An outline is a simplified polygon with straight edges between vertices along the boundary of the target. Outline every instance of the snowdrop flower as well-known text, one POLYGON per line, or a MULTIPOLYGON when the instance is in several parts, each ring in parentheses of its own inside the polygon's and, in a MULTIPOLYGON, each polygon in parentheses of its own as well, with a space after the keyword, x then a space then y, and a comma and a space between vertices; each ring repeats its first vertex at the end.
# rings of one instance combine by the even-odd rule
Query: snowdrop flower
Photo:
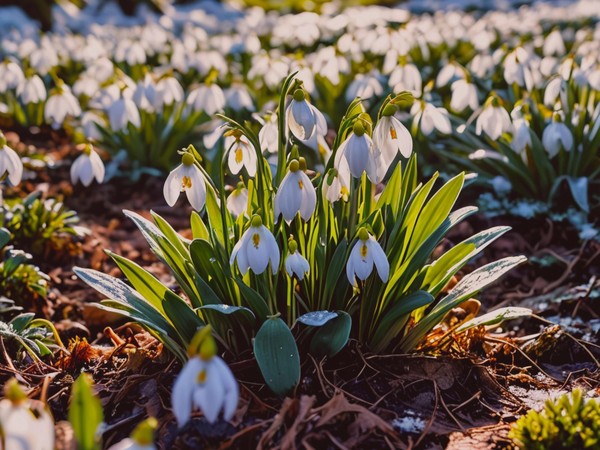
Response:
POLYGON ((25 76, 19 64, 16 63, 16 62, 9 60, 0 63, 0 93, 3 93, 10 89, 14 89, 21 85, 25 80, 25 76))
POLYGON ((73 86, 73 92, 77 97, 85 96, 90 98, 99 91, 99 83, 97 79, 91 76, 87 76, 83 75, 77 80, 73 86))
POLYGON ((532 142, 529 123, 523 118, 519 118, 513 121, 513 137, 510 145, 512 149, 516 153, 525 155, 526 148, 530 147, 532 146, 532 142))
POLYGON ((119 42, 115 52, 114 58, 116 62, 126 62, 130 66, 140 65, 146 63, 146 52, 142 45, 139 41, 123 40, 119 42))
POLYGON ((81 125, 83 132, 85 136, 88 140, 99 140, 102 136, 100 132, 98 127, 106 127, 106 123, 104 118, 92 111, 87 111, 82 114, 81 119, 81 125))
POLYGON ((288 242, 288 249, 289 253, 285 260, 285 267, 287 274, 291 277, 295 274, 299 281, 304 278, 305 274, 309 272, 310 266, 307 260, 297 251, 298 247, 297 242, 291 236, 288 242))
POLYGON ((235 111, 240 111, 245 110, 250 111, 254 111, 255 107, 252 99, 250 95, 246 86, 240 83, 234 83, 225 93, 226 98, 226 102, 229 107, 235 111))
POLYGON ((279 267, 280 259, 279 249, 275 238, 269 229, 264 226, 259 215, 253 215, 250 226, 242 236, 238 242, 234 247, 230 259, 230 266, 237 260, 238 269, 244 276, 250 267, 255 274, 260 274, 264 272, 270 262, 273 275, 276 274, 279 267))
POLYGON ((6 174, 9 181, 12 186, 15 186, 19 184, 21 180, 23 171, 23 165, 17 153, 7 145, 7 141, 3 133, 0 131, 0 179, 6 174))
POLYGON ((429 135, 435 130, 443 134, 451 134, 452 128, 447 111, 443 108, 424 101, 420 101, 413 104, 410 112, 413 117, 414 123, 418 124, 421 131, 425 136, 429 135))
POLYGON ((390 75, 388 82, 389 86, 393 88, 394 93, 399 93, 403 91, 409 91, 415 96, 420 96, 422 89, 422 80, 420 72, 414 64, 407 63, 405 64, 401 64, 396 67, 390 75))
POLYGON ((479 106, 477 95, 477 90, 476 86, 465 79, 460 79, 451 84, 452 96, 450 106, 452 110, 459 112, 463 111, 468 107, 475 112, 479 106))
POLYGON ((198 112, 202 111, 211 116, 220 111, 225 107, 226 103, 225 96, 221 88, 216 84, 210 83, 212 84, 204 84, 197 87, 190 92, 187 97, 186 103, 193 111, 198 112))
POLYGON ((499 105, 499 100, 495 97, 491 97, 486 103, 476 120, 476 134, 480 135, 484 132, 488 135, 490 139, 495 140, 499 139, 502 134, 510 130, 511 126, 511 119, 506 109, 499 105))
POLYGON ((221 410, 223 410, 223 419, 230 420, 233 416, 237 408, 239 397, 239 387, 230 369, 217 354, 217 346, 211 334, 212 330, 209 324, 199 330, 191 341, 188 351, 190 358, 177 377, 174 384, 172 394, 172 408, 179 428, 183 427, 188 421, 194 408, 200 409, 209 423, 215 423, 221 410))
POLYGON ((333 203, 341 199, 347 202, 350 188, 350 172, 346 160, 341 158, 340 162, 341 168, 339 171, 335 168, 331 168, 323 182, 323 193, 326 199, 331 203, 333 203))
POLYGON ((129 438, 124 439, 108 448, 108 450, 157 450, 153 443, 154 437, 154 433, 157 427, 157 420, 154 418, 148 418, 136 427, 129 438))
POLYGON ((346 267, 346 272, 349 282, 355 287, 357 278, 364 282, 369 276, 373 270, 374 265, 380 278, 384 283, 387 282, 389 275, 389 263, 383 249, 374 237, 370 235, 366 229, 363 227, 358 230, 358 239, 351 252, 346 267))
POLYGON ((555 29, 544 39, 543 50, 543 54, 546 56, 555 55, 560 57, 566 54, 566 48, 559 29, 555 29))
POLYGON ((146 73, 143 80, 138 81, 134 90, 133 91, 132 99, 135 104, 140 110, 152 113, 155 111, 155 105, 157 104, 158 90, 150 73, 146 73))
POLYGON ((544 130, 542 137, 542 143, 550 158, 556 157, 562 147, 566 152, 572 150, 574 144, 572 133, 566 125, 560 121, 560 117, 558 113, 553 116, 553 120, 544 130))
POLYGON ((398 153, 399 153, 405 158, 409 158, 412 152, 413 146, 412 136, 406 128, 394 115, 398 109, 395 105, 389 103, 384 109, 381 117, 377 123, 373 131, 373 144, 381 152, 382 166, 386 172, 398 153))
POLYGON ((298 212, 304 221, 308 221, 314 212, 316 205, 316 192, 314 187, 305 172, 301 168, 301 163, 295 159, 289 163, 288 170, 279 187, 275 196, 274 203, 274 213, 276 221, 281 213, 288 224, 295 218, 298 212))
POLYGON ((54 450, 54 421, 45 407, 36 402, 29 400, 18 384, 16 379, 11 379, 6 384, 4 389, 6 398, 0 401, 0 430, 3 436, 3 443, 6 449, 49 450, 54 450))
POLYGON ((289 129, 295 137, 301 140, 307 140, 316 132, 322 135, 327 134, 327 124, 323 114, 306 100, 306 95, 302 89, 296 89, 292 99, 286 110, 286 117, 289 129))
POLYGON ((237 175, 244 166, 250 178, 256 175, 257 166, 258 162, 256 152, 253 146, 243 134, 237 130, 231 130, 225 134, 225 148, 228 153, 228 167, 232 175, 237 175))
POLYGON ((465 73, 463 68, 458 64, 454 62, 450 62, 443 67, 437 75, 435 85, 438 87, 443 87, 449 84, 449 83, 465 77, 465 73))
POLYGON ((182 101, 184 96, 184 92, 182 86, 176 78, 171 76, 161 78, 156 85, 157 96, 154 107, 159 110, 164 106, 169 106, 173 104, 182 101))
POLYGON ((379 73, 377 72, 372 75, 357 74, 346 90, 345 98, 349 102, 358 97, 367 100, 371 98, 380 96, 383 92, 383 88, 378 78, 379 73))
POLYGON ((277 115, 273 113, 268 115, 267 116, 263 122, 263 125, 258 135, 261 147, 263 149, 272 154, 277 153, 278 149, 279 136, 277 120, 277 115))
POLYGON ((134 127, 139 128, 141 124, 141 119, 139 111, 136 105, 132 99, 122 96, 122 97, 113 102, 108 108, 107 112, 109 119, 110 126, 113 131, 127 131, 128 124, 132 124, 134 127))
POLYGON ((364 127, 359 119, 354 124, 353 131, 347 139, 341 144, 336 153, 334 162, 334 166, 339 172, 342 168, 341 163, 342 159, 346 161, 350 172, 354 178, 360 178, 365 171, 369 179, 374 183, 378 183, 380 181, 380 171, 379 166, 382 162, 380 160, 381 154, 380 150, 375 148, 372 140, 365 131, 364 127))
POLYGON ((195 164, 195 159, 191 152, 187 152, 183 154, 181 164, 170 172, 164 184, 163 193, 167 204, 172 207, 176 202, 181 192, 185 191, 188 200, 193 208, 198 211, 202 209, 205 203, 206 197, 206 187, 204 177, 201 171, 195 164))
POLYGON ((42 80, 38 75, 34 74, 34 75, 26 79, 18 86, 17 90, 17 94, 25 105, 38 103, 43 101, 47 99, 47 94, 45 86, 42 80))
POLYGON ((87 144, 81 155, 77 157, 71 167, 70 172, 71 182, 74 186, 80 180, 85 187, 89 186, 93 180, 95 178, 98 183, 102 183, 105 173, 105 168, 101 159, 90 144, 87 144))
POLYGON ((228 209, 232 216, 236 218, 245 213, 248 203, 248 189, 245 187, 243 182, 239 182, 237 186, 228 197, 226 203, 228 209))
POLYGON ((52 127, 56 129, 62 126, 63 123, 67 116, 76 117, 81 116, 81 108, 78 101, 71 92, 70 88, 62 83, 59 83, 55 92, 47 99, 44 109, 44 117, 47 122, 51 123, 52 127))
POLYGON ((544 94, 544 105, 550 108, 554 107, 558 100, 560 99, 562 105, 568 105, 567 90, 568 92, 568 83, 569 82, 558 76, 551 79, 548 83, 545 89, 544 94))

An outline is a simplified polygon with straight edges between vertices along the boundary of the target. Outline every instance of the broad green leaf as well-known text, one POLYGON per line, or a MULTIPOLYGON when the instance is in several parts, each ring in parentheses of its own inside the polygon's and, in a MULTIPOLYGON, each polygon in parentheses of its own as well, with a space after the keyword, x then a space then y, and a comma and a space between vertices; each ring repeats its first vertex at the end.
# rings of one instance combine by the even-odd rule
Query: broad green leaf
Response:
POLYGON ((209 233, 207 228, 204 222, 200 216, 196 211, 192 211, 190 220, 193 238, 198 239, 209 240, 209 233))
POLYGON ((325 325, 329 321, 339 316, 336 312, 324 311, 314 311, 312 312, 306 313, 297 318, 297 321, 309 326, 315 327, 319 327, 325 325))
POLYGON ((270 315, 270 311, 268 306, 264 298, 257 292, 253 289, 247 285, 241 280, 236 278, 233 278, 240 290, 241 296, 246 302, 259 320, 262 321, 266 319, 270 315))
POLYGON ((516 307, 505 307, 494 310, 478 317, 476 317, 462 324, 456 331, 458 333, 462 332, 477 326, 483 326, 496 325, 508 320, 524 317, 532 316, 533 312, 530 308, 516 307))
POLYGON ((350 315, 344 311, 338 311, 338 316, 330 320, 318 329, 311 340, 310 349, 311 353, 319 357, 325 356, 332 357, 344 348, 348 341, 352 324, 352 320, 350 315))
POLYGON ((582 177, 576 178, 570 176, 566 178, 572 195, 574 199, 579 206, 584 212, 589 213, 588 190, 588 177, 582 177))
POLYGON ((298 349, 291 331, 282 319, 277 317, 267 319, 260 328, 254 340, 254 353, 258 364, 266 383, 273 392, 282 397, 294 389, 300 379, 300 361, 298 349))
POLYGON ((191 341, 197 330, 205 325, 204 323, 185 301, 167 289, 163 303, 166 315, 169 319, 180 336, 182 341, 187 344, 191 341))
POLYGON ((255 317, 254 313, 249 308, 238 306, 234 306, 223 304, 207 304, 196 309, 205 310, 213 310, 225 315, 229 315, 238 312, 244 312, 249 314, 253 317, 255 317))
POLYGON ((177 233, 166 220, 159 215, 154 212, 155 211, 150 211, 156 225, 160 230, 168 241, 178 250, 182 257, 189 259, 189 251, 188 249, 190 241, 184 238, 177 233))
POLYGON ((69 407, 68 416, 77 444, 77 450, 100 450, 100 446, 98 428, 103 420, 103 410, 99 399, 93 392, 93 384, 91 376, 83 372, 72 385, 72 392, 69 407))
POLYGON ((22 332, 33 319, 35 317, 35 313, 23 313, 12 319, 8 324, 17 332, 22 332))
POLYGON ((325 278, 325 286, 323 294, 325 299, 329 299, 333 294, 336 285, 344 270, 346 262, 346 254, 348 246, 348 240, 344 237, 338 244, 327 268, 327 275, 325 278))
POLYGON ((5 228, 0 228, 0 249, 7 245, 10 240, 10 232, 5 228))

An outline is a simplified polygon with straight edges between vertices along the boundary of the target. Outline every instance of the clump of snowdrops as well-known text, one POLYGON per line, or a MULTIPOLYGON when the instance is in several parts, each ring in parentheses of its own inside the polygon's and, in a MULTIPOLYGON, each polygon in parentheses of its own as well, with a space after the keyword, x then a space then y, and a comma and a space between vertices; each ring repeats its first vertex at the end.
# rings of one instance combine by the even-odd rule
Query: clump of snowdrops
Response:
POLYGON ((510 257, 487 264, 466 276, 448 291, 446 287, 459 270, 486 246, 509 229, 497 227, 477 233, 436 258, 432 254, 448 231, 478 209, 470 206, 452 211, 465 179, 461 173, 436 189, 437 173, 425 183, 419 183, 410 135, 396 116, 400 106, 412 100, 407 92, 386 99, 374 120, 362 108, 360 99, 354 100, 343 118, 330 154, 324 156, 324 173, 316 173, 306 166, 302 141, 327 132, 326 119, 310 102, 301 82, 291 76, 285 80, 277 109, 277 161, 272 168, 254 123, 239 123, 225 116, 224 144, 215 161, 222 166, 219 179, 213 180, 205 173, 199 153, 191 146, 181 152, 181 164, 169 174, 164 187, 166 201, 172 206, 183 191, 196 211, 191 214, 192 242, 182 237, 161 216, 152 212, 152 222, 131 211, 124 212, 136 223, 158 258, 168 266, 178 283, 179 291, 173 291, 136 263, 109 252, 131 285, 95 270, 76 268, 76 274, 107 297, 99 307, 113 311, 145 326, 181 360, 187 360, 186 350, 198 330, 210 324, 222 348, 234 356, 251 346, 267 384, 280 396, 292 390, 300 379, 300 347, 317 356, 332 356, 343 348, 351 335, 373 351, 412 351, 445 314, 523 261, 524 257, 510 257), (226 180, 235 176, 242 180, 228 198, 225 192, 226 180))

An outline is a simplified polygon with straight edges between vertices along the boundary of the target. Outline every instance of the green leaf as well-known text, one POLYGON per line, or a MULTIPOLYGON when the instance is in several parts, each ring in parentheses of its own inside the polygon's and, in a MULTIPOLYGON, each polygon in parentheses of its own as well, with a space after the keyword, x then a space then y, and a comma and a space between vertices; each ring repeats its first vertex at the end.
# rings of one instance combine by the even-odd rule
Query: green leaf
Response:
POLYGON ((103 411, 100 401, 94 394, 92 390, 92 380, 90 374, 82 373, 73 384, 68 416, 76 439, 78 450, 99 450, 100 446, 98 428, 103 419, 103 411))
POLYGON ((266 302, 262 296, 257 292, 253 289, 245 284, 242 280, 235 278, 234 279, 240 290, 241 297, 246 301, 250 308, 254 313, 257 318, 261 321, 265 320, 270 315, 270 311, 268 306, 266 302))
POLYGON ((315 327, 319 327, 325 325, 329 321, 339 316, 336 312, 324 311, 314 311, 304 314, 297 318, 297 321, 309 326, 315 327))
POLYGON ((16 332, 18 333, 23 331, 33 319, 35 317, 35 313, 23 313, 12 319, 9 323, 16 332))
POLYGON ((530 316, 534 313, 531 309, 520 307, 505 307, 494 310, 478 317, 476 317, 462 324, 456 331, 458 333, 462 332, 474 327, 479 326, 497 325, 507 320, 530 316))
POLYGON ((260 328, 254 340, 254 353, 258 364, 266 383, 273 392, 282 397, 294 389, 300 379, 300 361, 298 349, 291 331, 282 319, 277 317, 267 319, 260 328))
POLYGON ((229 315, 238 312, 245 312, 249 314, 253 317, 255 317, 254 313, 249 308, 238 306, 234 306, 223 304, 208 304, 196 309, 209 310, 213 310, 218 312, 222 314, 229 315))
POLYGON ((337 317, 330 320, 317 330, 311 341, 310 348, 311 353, 319 357, 327 356, 332 357, 344 348, 348 341, 352 324, 352 320, 350 315, 344 311, 338 311, 337 317))
POLYGON ((346 237, 344 237, 339 243, 335 251, 327 268, 327 275, 325 278, 325 287, 323 293, 325 299, 329 299, 333 295, 335 287, 344 269, 346 262, 346 255, 348 244, 346 237))
POLYGON ((192 340, 197 330, 205 325, 203 321, 198 316, 190 306, 182 299, 175 294, 168 290, 165 293, 163 305, 167 316, 180 336, 182 341, 187 344, 192 340))
POLYGON ((194 239, 198 239, 209 240, 209 233, 207 228, 204 222, 200 216, 196 211, 192 211, 191 218, 190 218, 192 233, 194 239))
POLYGON ((7 245, 10 240, 10 232, 5 228, 0 228, 0 249, 7 245))
POLYGON ((588 192, 588 177, 582 177, 576 178, 570 176, 566 178, 571 192, 574 199, 579 206, 584 212, 589 213, 588 192))

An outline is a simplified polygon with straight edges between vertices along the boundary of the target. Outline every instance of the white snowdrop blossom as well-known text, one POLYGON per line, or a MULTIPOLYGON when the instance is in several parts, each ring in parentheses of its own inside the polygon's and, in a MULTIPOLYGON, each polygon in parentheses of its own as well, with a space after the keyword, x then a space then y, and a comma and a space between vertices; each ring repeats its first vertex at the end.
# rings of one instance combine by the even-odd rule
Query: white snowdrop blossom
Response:
POLYGON ((217 355, 217 346, 211 335, 212 328, 208 325, 198 331, 192 340, 188 349, 189 359, 177 377, 174 384, 171 398, 173 411, 179 428, 183 427, 189 420, 194 408, 200 409, 209 423, 215 423, 221 411, 225 420, 231 420, 236 410, 239 399, 239 386, 227 364, 217 355))
POLYGON ((262 224, 262 220, 258 215, 254 215, 251 220, 251 224, 234 247, 230 259, 230 266, 236 261, 239 270, 244 276, 250 267, 255 274, 260 274, 264 272, 270 262, 273 275, 277 273, 280 262, 280 257, 279 248, 275 239, 271 231, 262 224))
POLYGON ((492 97, 491 101, 488 101, 479 115, 476 120, 476 134, 480 135, 485 132, 491 140, 498 140, 502 134, 509 131, 512 125, 510 116, 504 107, 498 105, 496 99, 492 97))
POLYGON ((296 241, 291 237, 288 241, 288 249, 289 253, 285 260, 285 268, 287 273, 291 278, 294 274, 300 280, 304 279, 305 274, 309 272, 310 266, 308 262, 298 251, 298 246, 296 241))
POLYGON ((477 89, 475 85, 464 79, 460 79, 451 84, 452 95, 450 106, 452 110, 459 112, 463 111, 468 107, 474 111, 479 107, 479 103, 477 95, 477 89))
POLYGON ((228 197, 226 203, 228 209, 234 218, 236 218, 245 213, 248 203, 248 190, 241 181, 238 185, 231 193, 228 197))
POLYGON ((314 212, 316 205, 316 192, 314 187, 305 172, 301 168, 301 163, 295 159, 290 162, 288 171, 281 183, 275 196, 274 203, 274 213, 276 221, 281 213, 288 224, 295 218, 298 212, 304 221, 308 221, 314 212))
POLYGON ((124 439, 108 448, 108 450, 157 450, 153 442, 154 438, 154 433, 157 426, 157 420, 151 417, 145 420, 136 426, 130 437, 124 439))
POLYGON ((246 86, 240 83, 234 83, 225 93, 226 101, 227 105, 232 109, 236 111, 243 111, 241 110, 254 111, 255 109, 254 104, 246 86))
POLYGON ((373 97, 379 97, 383 92, 383 88, 379 80, 379 73, 375 72, 374 74, 357 74, 352 82, 347 88, 345 96, 347 101, 350 102, 357 97, 367 100, 373 97))
POLYGON ((358 239, 351 251, 346 267, 346 272, 349 282, 355 287, 357 278, 364 282, 369 276, 375 267, 380 278, 384 283, 388 281, 390 266, 384 251, 376 239, 367 232, 366 228, 361 228, 357 233, 358 239))
POLYGON ((57 89, 48 99, 45 104, 44 111, 44 117, 47 122, 51 124, 53 128, 57 129, 61 127, 67 116, 74 117, 79 117, 81 114, 81 109, 79 102, 71 92, 69 87, 61 83, 57 88, 57 89))
POLYGON ((177 79, 172 76, 162 77, 157 83, 156 88, 157 94, 155 103, 154 105, 157 110, 161 110, 165 106, 169 106, 175 103, 179 103, 183 100, 184 94, 183 88, 177 79))
POLYGON ((6 60, 0 63, 0 93, 3 93, 10 89, 14 89, 21 85, 25 80, 25 76, 19 64, 14 61, 6 60))
POLYGON ((139 110, 145 111, 152 114, 155 110, 155 106, 157 103, 158 92, 157 94, 157 87, 150 73, 146 73, 143 80, 138 81, 132 95, 132 99, 139 110))
POLYGON ((18 86, 17 90, 17 94, 25 105, 37 103, 44 101, 47 97, 47 94, 45 86, 42 80, 39 76, 35 74, 29 78, 25 80, 18 86))
POLYGON ((519 118, 513 121, 513 137, 510 145, 513 151, 519 154, 524 154, 527 147, 531 148, 532 142, 529 123, 523 118, 519 118))
POLYGON ((6 174, 9 182, 13 187, 19 184, 21 180, 23 172, 23 165, 17 153, 7 145, 6 139, 2 132, 0 132, 0 179, 6 174))
POLYGON ((55 438, 54 431, 54 421, 47 409, 38 402, 29 400, 18 384, 15 378, 7 382, 4 389, 6 398, 0 401, 0 429, 3 435, 3 443, 6 449, 42 450, 53 450, 55 438))
POLYGON ((372 140, 365 131, 364 127, 358 119, 353 126, 353 131, 350 135, 339 147, 335 155, 334 166, 339 172, 342 168, 341 163, 342 159, 346 161, 350 172, 354 178, 360 178, 365 171, 368 177, 374 184, 380 181, 380 171, 379 166, 382 162, 380 160, 380 150, 375 148, 372 140))
POLYGON ((551 159, 559 153, 561 148, 567 151, 571 151, 574 145, 573 136, 570 130, 565 124, 561 122, 558 114, 555 114, 552 122, 545 127, 542 137, 542 141, 544 148, 551 159))
POLYGON ((176 202, 181 192, 185 191, 188 200, 193 208, 198 211, 202 209, 205 203, 206 197, 206 188, 204 176, 201 171, 195 164, 195 157, 190 153, 187 152, 183 154, 181 164, 170 172, 165 182, 163 190, 164 197, 168 205, 172 207, 176 202))
POLYGON ((294 93, 291 101, 286 110, 286 117, 289 129, 295 137, 301 140, 307 140, 316 132, 321 135, 327 134, 327 124, 323 114, 306 100, 304 91, 298 88, 294 93))
POLYGON ((196 112, 202 111, 211 116, 220 111, 225 107, 226 103, 225 96, 223 90, 216 84, 210 83, 212 84, 203 84, 193 89, 188 95, 186 99, 186 104, 196 112))
POLYGON ((253 146, 244 135, 237 131, 233 131, 225 134, 225 148, 228 153, 228 165, 229 169, 233 175, 237 175, 244 166, 247 172, 250 177, 254 177, 256 173, 258 161, 256 152, 253 146))
POLYGON ((277 119, 277 114, 271 114, 264 119, 264 123, 258 135, 261 146, 261 148, 272 154, 277 153, 278 149, 279 134, 278 130, 277 119))
POLYGON ((394 93, 399 93, 403 91, 409 91, 415 96, 420 96, 422 89, 422 78, 420 73, 415 64, 407 63, 398 65, 392 72, 388 81, 389 86, 393 88, 394 93))
POLYGON ((323 182, 323 193, 326 199, 331 203, 333 203, 341 199, 347 202, 350 188, 350 179, 351 175, 347 163, 345 159, 340 159, 340 171, 332 167, 323 182))
POLYGON ((385 171, 388 169, 399 152, 404 158, 409 158, 413 149, 413 142, 411 134, 406 128, 394 115, 397 110, 396 106, 388 104, 384 109, 381 117, 374 128, 373 133, 373 145, 381 151, 382 166, 385 171))
POLYGON ((70 171, 71 183, 75 186, 79 180, 85 187, 89 186, 95 178, 98 183, 102 183, 105 175, 105 168, 101 159, 90 144, 87 144, 83 152, 76 158, 71 167, 70 171))
POLYGON ((415 102, 412 107, 410 112, 413 117, 413 121, 418 124, 421 132, 426 136, 430 135, 435 130, 443 134, 452 134, 452 127, 448 116, 448 112, 443 108, 424 101, 420 102, 415 102))
POLYGON ((132 99, 125 97, 121 97, 112 103, 108 108, 107 112, 109 119, 110 126, 113 131, 127 131, 128 124, 132 124, 134 127, 139 128, 141 124, 141 119, 139 111, 136 105, 132 99))

